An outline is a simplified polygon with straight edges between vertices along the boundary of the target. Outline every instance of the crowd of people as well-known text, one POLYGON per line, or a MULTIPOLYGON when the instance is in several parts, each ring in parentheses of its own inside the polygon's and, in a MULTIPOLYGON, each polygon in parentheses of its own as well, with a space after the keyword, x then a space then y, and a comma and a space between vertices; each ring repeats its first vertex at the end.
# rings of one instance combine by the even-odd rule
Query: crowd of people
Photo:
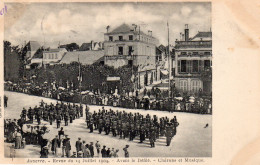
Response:
MULTIPOLYGON (((41 158, 48 158, 51 150, 51 153, 54 157, 59 158, 63 157, 72 158, 89 158, 100 157, 100 154, 102 158, 114 158, 118 157, 118 155, 119 149, 114 150, 116 149, 112 148, 111 151, 109 147, 107 150, 105 144, 101 150, 101 145, 98 140, 94 145, 94 142, 87 143, 79 137, 75 144, 75 148, 76 150, 72 152, 72 156, 71 153, 71 148, 72 150, 71 142, 69 136, 65 134, 62 128, 59 130, 57 135, 51 140, 47 143, 45 145, 41 151, 41 158)), ((130 146, 128 145, 123 149, 125 153, 125 157, 129 157, 129 154, 127 148, 130 146)))
MULTIPOLYGON (((94 146, 94 142, 87 143, 79 137, 75 145, 76 151, 73 151, 71 156, 71 148, 72 150, 70 139, 64 132, 63 127, 61 127, 61 121, 64 120, 64 126, 68 126, 68 123, 72 123, 77 118, 83 117, 83 106, 69 103, 57 102, 56 104, 50 103, 49 105, 41 101, 39 106, 31 107, 28 110, 24 108, 21 112, 19 119, 4 119, 4 132, 7 142, 15 143, 14 148, 17 149, 23 149, 27 145, 39 145, 41 149, 40 152, 41 158, 48 158, 50 150, 54 157, 66 157, 89 158, 94 157, 94 149, 95 147, 98 158, 100 154, 104 158, 118 157, 119 149, 108 148, 104 145, 102 150, 98 140, 94 146), (51 140, 49 127, 46 123, 47 121, 51 126, 55 121, 57 124, 57 128, 61 128, 55 138, 51 140), (46 121, 44 125, 42 121, 46 121)), ((138 113, 133 114, 119 111, 105 110, 104 107, 96 113, 97 112, 91 113, 87 105, 85 110, 86 116, 86 124, 91 131, 98 130, 100 134, 104 131, 107 136, 112 132, 112 134, 115 138, 117 135, 121 138, 128 138, 132 141, 135 137, 140 136, 140 144, 147 138, 150 140, 151 147, 155 147, 154 143, 159 136, 167 136, 167 145, 170 145, 170 140, 176 133, 177 121, 176 117, 170 120, 167 117, 158 119, 156 116, 151 117, 150 115, 144 116, 138 113)), ((128 144, 123 150, 125 157, 129 157, 128 144)))
POLYGON ((160 97, 160 89, 153 89, 150 91, 144 89, 142 98, 138 92, 139 91, 131 92, 124 92, 124 94, 119 94, 117 89, 109 93, 101 93, 99 90, 95 91, 83 91, 68 89, 61 87, 54 88, 46 86, 39 87, 41 86, 24 85, 14 84, 8 83, 10 84, 6 84, 6 89, 12 91, 21 92, 29 94, 35 95, 57 99, 57 100, 77 103, 81 102, 85 104, 94 105, 110 106, 127 108, 136 109, 156 110, 173 112, 177 111, 181 112, 185 112, 205 114, 212 114, 212 101, 210 97, 204 97, 200 95, 194 96, 182 96, 179 94, 175 94, 175 97, 172 98, 160 97))

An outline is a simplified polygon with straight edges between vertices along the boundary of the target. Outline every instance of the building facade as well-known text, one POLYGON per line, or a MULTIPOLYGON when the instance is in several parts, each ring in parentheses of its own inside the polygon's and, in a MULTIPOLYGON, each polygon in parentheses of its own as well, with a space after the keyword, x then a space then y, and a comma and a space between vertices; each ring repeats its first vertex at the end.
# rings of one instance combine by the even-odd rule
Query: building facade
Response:
POLYGON ((43 64, 54 64, 59 62, 67 51, 65 48, 59 48, 55 49, 51 49, 46 51, 43 51, 43 56, 42 61, 43 59, 43 64))
POLYGON ((122 24, 122 25, 114 29, 113 31, 105 33, 104 49, 105 53, 105 61, 104 61, 106 65, 113 66, 116 68, 126 65, 131 64, 137 66, 141 64, 155 64, 156 56, 156 44, 158 44, 158 40, 152 36, 151 32, 150 31, 149 35, 144 33, 141 31, 137 30, 134 26, 130 26, 125 24, 122 24))
POLYGON ((121 67, 127 65, 134 66, 138 66, 138 85, 140 89, 147 85, 151 84, 151 79, 155 80, 156 76, 155 77, 152 75, 156 75, 156 46, 159 40, 152 36, 152 32, 150 31, 146 34, 140 30, 140 26, 138 29, 136 25, 130 26, 126 24, 123 24, 111 31, 107 27, 107 32, 104 36, 104 65, 112 66, 116 68, 121 67))
POLYGON ((193 38, 189 38, 189 30, 188 25, 185 25, 185 29, 184 36, 180 41, 175 41, 175 67, 176 65, 175 74, 175 85, 177 89, 181 92, 186 92, 190 94, 195 94, 201 91, 208 93, 211 93, 212 89, 211 71, 212 61, 212 32, 198 32, 193 38))

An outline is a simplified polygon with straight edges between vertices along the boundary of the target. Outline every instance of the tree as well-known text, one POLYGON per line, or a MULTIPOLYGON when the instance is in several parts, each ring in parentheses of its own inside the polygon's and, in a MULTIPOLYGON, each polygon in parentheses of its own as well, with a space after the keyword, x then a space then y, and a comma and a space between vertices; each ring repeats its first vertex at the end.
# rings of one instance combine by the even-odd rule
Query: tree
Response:
POLYGON ((23 74, 23 68, 24 64, 22 58, 22 52, 19 46, 12 46, 10 42, 8 41, 4 41, 4 79, 7 80, 16 81, 21 78, 22 78, 23 74))
POLYGON ((79 45, 75 43, 69 43, 71 44, 67 44, 66 47, 67 50, 70 51, 78 50, 79 49, 79 45))

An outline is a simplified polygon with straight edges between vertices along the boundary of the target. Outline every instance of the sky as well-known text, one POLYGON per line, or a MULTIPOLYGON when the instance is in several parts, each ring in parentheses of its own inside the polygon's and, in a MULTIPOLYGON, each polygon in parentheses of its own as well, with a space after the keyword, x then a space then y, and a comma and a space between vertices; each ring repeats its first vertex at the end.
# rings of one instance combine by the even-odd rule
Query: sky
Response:
POLYGON ((151 30, 154 37, 155 37, 159 40, 159 44, 167 45, 168 40, 167 25, 167 21, 169 22, 170 44, 173 45, 175 40, 180 38, 180 32, 184 32, 185 24, 189 24, 190 33, 190 37, 194 36, 199 31, 210 31, 211 27, 211 3, 205 2, 200 2, 192 3, 184 2, 141 3, 142 2, 134 3, 135 2, 127 3, 102 3, 88 2, 82 3, 76 2, 78 3, 6 3, 7 7, 7 12, 4 17, 4 26, 5 28, 4 39, 11 42, 14 45, 24 45, 25 42, 32 41, 37 41, 42 45, 57 49, 59 43, 64 44, 75 42, 80 45, 85 42, 96 41, 103 41, 107 26, 109 25, 111 30, 124 23, 131 25, 134 24, 140 25, 140 30, 146 33, 151 30))

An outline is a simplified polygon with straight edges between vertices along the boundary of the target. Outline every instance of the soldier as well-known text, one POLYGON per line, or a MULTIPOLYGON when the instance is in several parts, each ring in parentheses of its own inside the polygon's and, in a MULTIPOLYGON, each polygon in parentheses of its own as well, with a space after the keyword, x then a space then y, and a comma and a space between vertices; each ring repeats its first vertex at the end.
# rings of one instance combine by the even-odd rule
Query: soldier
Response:
POLYGON ((93 133, 93 118, 90 118, 89 129, 90 129, 90 133, 93 133))
POLYGON ((59 132, 58 130, 58 135, 60 140, 61 139, 61 135, 65 136, 64 135, 63 127, 62 126, 59 132))
POLYGON ((83 117, 83 107, 81 103, 80 106, 80 116, 83 117))
POLYGON ((149 138, 150 142, 151 148, 154 147, 155 147, 155 134, 154 130, 151 130, 149 138))
POLYGON ((70 118, 69 113, 70 112, 66 111, 64 116, 65 126, 68 126, 68 122, 69 118, 70 118))
POLYGON ((103 119, 101 117, 99 120, 98 126, 99 134, 101 134, 103 127, 103 119))
POLYGON ((117 136, 116 131, 117 125, 117 121, 115 119, 113 122, 112 129, 112 133, 115 138, 117 136))
POLYGON ((56 118, 57 126, 57 128, 60 128, 61 119, 61 115, 59 113, 56 118))
POLYGON ((54 117, 53 119, 54 113, 52 110, 50 110, 49 115, 49 121, 51 126, 53 121, 54 117))
POLYGON ((166 146, 170 146, 171 141, 172 137, 172 129, 170 123, 168 123, 166 127, 166 146))

